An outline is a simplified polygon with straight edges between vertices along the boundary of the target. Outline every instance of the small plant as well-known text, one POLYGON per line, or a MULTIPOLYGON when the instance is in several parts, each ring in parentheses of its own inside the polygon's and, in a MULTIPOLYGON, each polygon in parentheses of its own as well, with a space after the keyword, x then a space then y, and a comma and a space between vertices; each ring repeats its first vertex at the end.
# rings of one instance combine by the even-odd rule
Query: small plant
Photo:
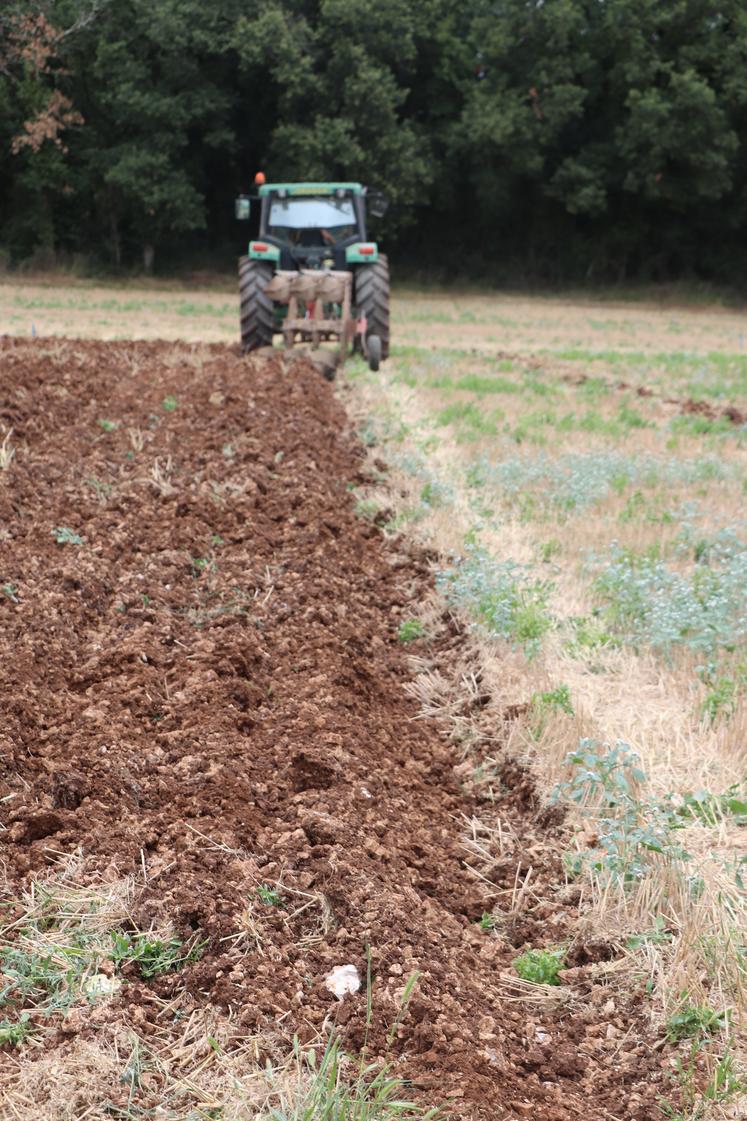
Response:
POLYGON ((478 925, 483 932, 488 933, 494 930, 497 924, 497 920, 495 916, 492 912, 484 912, 479 920, 478 925))
POLYGON ((12 582, 7 582, 0 587, 0 592, 8 599, 15 603, 19 603, 18 594, 18 589, 12 582))
POLYGON ((178 406, 178 401, 173 395, 167 395, 162 402, 163 410, 169 413, 175 411, 178 406))
POLYGON ((672 831, 682 825, 671 799, 656 800, 640 797, 647 780, 636 754, 621 740, 610 746, 587 738, 580 740, 578 749, 567 756, 565 762, 571 770, 571 777, 556 786, 551 796, 552 805, 564 800, 577 804, 594 822, 597 842, 595 847, 579 855, 579 862, 606 880, 610 879, 626 884, 638 881, 646 875, 652 859, 659 857, 671 862, 689 860, 689 854, 672 838, 672 831))
POLYGON ((113 945, 111 957, 118 969, 129 962, 137 964, 143 979, 148 979, 177 968, 185 964, 199 959, 207 942, 195 941, 185 954, 182 940, 175 936, 165 941, 143 933, 130 934, 113 931, 111 935, 113 945))
POLYGON ((404 644, 414 641, 423 637, 424 633, 424 629, 420 620, 414 619, 409 619, 402 622, 398 629, 397 636, 399 641, 404 644))
POLYGON ((727 1010, 717 1011, 707 1004, 699 1005, 691 1003, 683 993, 682 1002, 677 1011, 670 1016, 665 1025, 666 1036, 669 1042, 678 1042, 685 1039, 692 1039, 701 1040, 718 1033, 727 1027, 729 1018, 727 1010))
POLYGON ((282 908, 285 906, 279 892, 268 885, 262 884, 257 888, 256 892, 257 896, 262 903, 267 906, 272 906, 282 908))
POLYGON ((0 1020, 0 1047, 7 1045, 17 1047, 33 1032, 33 1026, 29 1020, 28 1014, 23 1013, 18 1021, 11 1021, 7 1019, 0 1020))
POLYGON ((503 638, 522 646, 528 658, 536 655, 540 649, 542 637, 553 625, 547 602, 553 586, 545 581, 524 579, 521 566, 511 563, 500 563, 493 560, 483 549, 468 549, 466 556, 449 571, 439 573, 437 583, 449 602, 467 610, 477 624, 491 636, 503 638))
POLYGON ((553 950, 538 950, 530 949, 513 961, 513 967, 520 978, 533 984, 557 986, 561 984, 560 971, 565 968, 565 952, 561 947, 553 950))
POLYGON ((683 818, 689 818, 708 826, 715 826, 727 816, 732 815, 736 820, 736 824, 742 825, 747 823, 747 795, 738 784, 734 784, 722 794, 714 794, 706 790, 700 790, 693 793, 687 793, 683 796, 681 804, 677 806, 676 813, 683 818))
POLYGON ((106 432, 112 432, 116 430, 118 426, 118 423, 109 419, 101 418, 97 422, 102 429, 106 432))
POLYGON ((381 510, 380 504, 374 499, 357 499, 355 506, 355 514, 358 516, 370 521, 374 520, 381 510))
POLYGON ((548 541, 543 543, 540 547, 540 558, 543 563, 548 564, 552 562, 560 553, 562 548, 560 543, 557 539, 553 538, 548 541))
POLYGON ((563 712, 569 715, 574 715, 574 711, 571 699, 569 687, 565 684, 561 684, 554 689, 533 694, 531 700, 531 704, 541 709, 551 709, 563 712))
POLYGON ((193 573, 196 577, 208 570, 214 568, 214 563, 209 558, 191 557, 190 562, 193 573))
POLYGON ((667 930, 665 920, 660 914, 655 920, 653 927, 649 930, 630 936, 626 941, 626 947, 629 949, 635 949, 647 945, 660 945, 670 943, 673 939, 673 935, 667 930))
POLYGON ((57 544, 70 544, 78 546, 82 546, 84 542, 83 538, 68 527, 58 527, 52 530, 53 535, 57 544))

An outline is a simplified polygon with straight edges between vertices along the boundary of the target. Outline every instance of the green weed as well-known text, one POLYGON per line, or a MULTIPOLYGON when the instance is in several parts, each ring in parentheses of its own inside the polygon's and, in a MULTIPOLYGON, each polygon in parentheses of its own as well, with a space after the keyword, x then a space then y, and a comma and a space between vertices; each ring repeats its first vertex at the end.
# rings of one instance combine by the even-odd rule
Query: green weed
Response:
POLYGON ((68 527, 58 527, 52 530, 56 543, 61 544, 70 544, 78 546, 82 546, 84 542, 83 538, 68 527))
POLYGON ((13 583, 7 582, 0 587, 0 592, 8 599, 15 603, 19 603, 18 594, 18 588, 13 583))
POLYGON ((665 1025, 665 1030, 668 1041, 674 1043, 686 1039, 701 1039, 715 1034, 723 1030, 727 1027, 729 1017, 726 1010, 719 1011, 706 1004, 700 1005, 694 1004, 683 994, 682 1001, 676 1012, 670 1016, 665 1025))
POLYGON ((33 1026, 29 1019, 28 1014, 24 1013, 17 1021, 11 1021, 7 1019, 0 1020, 0 1047, 7 1046, 19 1047, 33 1031, 33 1026))
POLYGON ((167 395, 162 402, 163 410, 169 413, 175 411, 178 406, 178 401, 173 395, 167 395))
POLYGON ((565 762, 571 771, 571 777, 556 786, 551 797, 551 804, 567 801, 575 804, 594 820, 597 839, 595 847, 579 854, 574 871, 578 872, 585 867, 606 882, 610 880, 627 886, 646 877, 652 859, 659 858, 671 862, 689 860, 689 855, 671 834, 682 825, 682 820, 670 799, 658 800, 640 797, 647 781, 636 754, 621 740, 610 746, 585 738, 580 740, 578 749, 567 756, 565 762))
POLYGON ((421 1106, 405 1098, 405 1084, 392 1074, 389 1066, 376 1063, 367 1064, 363 1058, 354 1064, 345 1054, 338 1036, 331 1038, 320 1059, 313 1049, 304 1051, 296 1039, 294 1049, 298 1072, 297 1086, 292 1094, 283 1093, 281 1102, 262 1115, 258 1121, 434 1121, 439 1115, 437 1110, 421 1106))
POLYGON ((628 937, 626 941, 626 947, 629 949, 635 949, 647 945, 660 945, 670 943, 674 936, 667 930, 665 919, 659 915, 654 921, 653 927, 649 930, 628 937))
POLYGON ((115 421, 103 418, 100 418, 97 422, 102 429, 106 432, 111 432, 115 431, 118 427, 118 423, 115 421))
POLYGON ((561 984, 560 971, 565 968, 565 952, 561 947, 553 950, 538 950, 530 949, 513 961, 513 967, 520 978, 534 984, 540 984, 557 986, 561 984))
POLYGON ((165 941, 146 933, 131 934, 118 932, 111 932, 112 948, 111 956, 117 970, 129 962, 138 965, 142 977, 146 980, 177 968, 185 964, 198 960, 201 956, 207 943, 196 939, 186 951, 181 939, 173 937, 165 941))
POLYGON ((256 892, 258 899, 265 905, 283 909, 285 905, 279 892, 268 885, 262 884, 257 888, 256 892))
POLYGON ((574 710, 572 705, 569 687, 564 683, 551 690, 544 691, 533 694, 531 701, 532 706, 544 709, 551 709, 557 711, 561 711, 569 715, 574 715, 574 710))
POLYGON ((398 629, 397 636, 399 641, 404 644, 422 638, 424 634, 424 630, 422 622, 416 619, 409 619, 402 622, 398 629))

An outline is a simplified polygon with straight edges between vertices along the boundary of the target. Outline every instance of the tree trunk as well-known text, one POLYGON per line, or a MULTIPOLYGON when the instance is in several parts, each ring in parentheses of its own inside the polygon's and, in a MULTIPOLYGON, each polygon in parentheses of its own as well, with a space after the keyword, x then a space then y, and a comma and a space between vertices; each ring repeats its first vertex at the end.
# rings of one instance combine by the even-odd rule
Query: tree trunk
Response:
POLYGON ((143 248, 143 263, 145 272, 149 274, 153 272, 155 252, 154 246, 150 243, 146 243, 143 248))

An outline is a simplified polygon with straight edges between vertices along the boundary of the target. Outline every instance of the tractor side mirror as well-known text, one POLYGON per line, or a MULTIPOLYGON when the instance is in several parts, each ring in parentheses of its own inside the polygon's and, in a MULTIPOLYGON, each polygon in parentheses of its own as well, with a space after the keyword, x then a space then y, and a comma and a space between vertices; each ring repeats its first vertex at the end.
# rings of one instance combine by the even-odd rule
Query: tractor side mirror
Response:
POLYGON ((389 201, 382 191, 378 190, 369 190, 366 195, 366 199, 369 212, 375 218, 382 218, 385 214, 389 205, 389 201))
POLYGON ((235 216, 237 220, 242 221, 248 220, 250 218, 251 208, 251 202, 249 196, 242 195, 235 199, 235 216))

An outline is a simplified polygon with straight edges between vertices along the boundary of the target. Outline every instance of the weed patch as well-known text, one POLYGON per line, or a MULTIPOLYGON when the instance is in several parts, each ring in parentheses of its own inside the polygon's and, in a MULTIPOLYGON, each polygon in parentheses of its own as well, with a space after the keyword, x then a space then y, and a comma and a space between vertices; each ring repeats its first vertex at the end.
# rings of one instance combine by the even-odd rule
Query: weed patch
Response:
POLYGON ((552 626, 553 621, 548 608, 548 598, 553 586, 547 581, 527 579, 525 570, 520 566, 510 562, 501 563, 494 560, 481 548, 472 548, 467 550, 464 558, 456 562, 452 569, 438 574, 436 583, 450 603, 466 611, 475 623, 493 637, 502 638, 522 647, 529 657, 538 652, 543 637, 552 626))

